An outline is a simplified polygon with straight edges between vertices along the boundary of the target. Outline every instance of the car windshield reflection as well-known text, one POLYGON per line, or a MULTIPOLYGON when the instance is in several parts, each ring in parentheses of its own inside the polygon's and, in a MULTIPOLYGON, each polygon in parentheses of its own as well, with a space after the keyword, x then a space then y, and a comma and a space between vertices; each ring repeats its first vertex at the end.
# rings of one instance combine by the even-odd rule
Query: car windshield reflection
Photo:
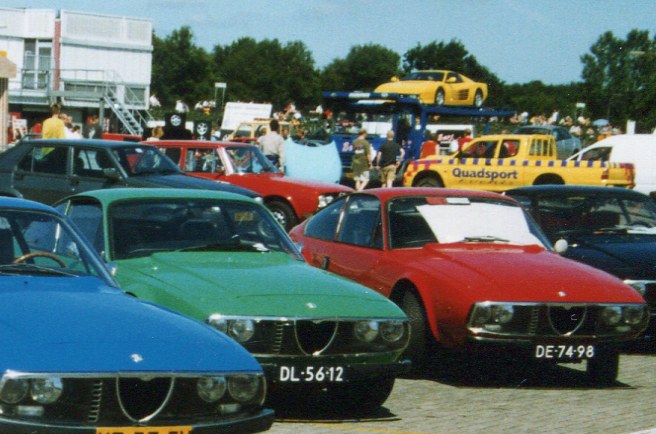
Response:
POLYGON ((135 146, 118 148, 113 150, 115 156, 120 163, 124 171, 130 176, 161 175, 175 173, 180 173, 180 169, 167 157, 154 147, 145 146, 135 146))
POLYGON ((192 251, 233 252, 237 251, 260 253, 283 252, 300 259, 300 254, 281 227, 263 207, 239 201, 190 199, 160 199, 156 200, 118 202, 109 209, 109 224, 111 231, 112 259, 124 259, 148 256, 154 253, 175 251, 179 252, 192 251))
POLYGON ((263 153, 257 148, 253 146, 249 147, 240 146, 238 147, 226 147, 225 149, 235 173, 244 174, 278 173, 279 171, 263 153))

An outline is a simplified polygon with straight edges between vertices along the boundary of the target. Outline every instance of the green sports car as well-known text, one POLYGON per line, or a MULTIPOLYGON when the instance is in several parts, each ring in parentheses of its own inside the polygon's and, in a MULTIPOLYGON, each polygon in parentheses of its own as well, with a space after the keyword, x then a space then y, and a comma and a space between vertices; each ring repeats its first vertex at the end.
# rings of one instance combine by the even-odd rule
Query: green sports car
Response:
POLYGON ((378 407, 389 397, 396 375, 407 367, 408 362, 400 359, 409 339, 409 323, 401 309, 373 290, 311 266, 304 261, 298 249, 264 206, 245 196, 213 191, 177 189, 107 189, 82 193, 65 199, 56 206, 74 221, 105 259, 116 266, 116 278, 126 293, 160 304, 207 323, 224 332, 239 342, 259 360, 269 381, 270 393, 278 402, 282 399, 323 402, 349 410, 370 410, 378 407))

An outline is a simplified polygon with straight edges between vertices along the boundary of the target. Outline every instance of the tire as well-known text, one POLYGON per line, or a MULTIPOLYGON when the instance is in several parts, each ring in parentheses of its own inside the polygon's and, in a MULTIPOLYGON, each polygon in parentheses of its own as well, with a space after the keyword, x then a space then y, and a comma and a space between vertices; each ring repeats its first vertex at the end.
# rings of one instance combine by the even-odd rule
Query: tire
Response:
POLYGON ((342 410, 352 413, 370 413, 379 409, 387 399, 391 393, 395 382, 395 378, 380 377, 371 379, 344 384, 336 384, 329 386, 326 395, 329 403, 342 410))
POLYGON ((424 187, 443 188, 444 186, 443 182, 439 179, 437 177, 431 176, 426 176, 417 181, 415 185, 417 187, 424 187))
POLYGON ((404 295, 401 303, 401 307, 408 317, 410 323, 411 335, 409 344, 403 356, 412 361, 413 369, 417 368, 421 369, 427 364, 428 358, 428 325, 423 304, 417 295, 413 292, 407 291, 404 295))
POLYGON ((481 91, 479 90, 477 90, 474 97, 474 106, 479 108, 482 107, 483 103, 483 96, 481 91))
POLYGON ((435 96, 435 104, 438 106, 443 106, 445 103, 445 94, 444 90, 440 88, 440 89, 437 90, 435 96))
POLYGON ((287 231, 288 231, 296 225, 297 221, 296 215, 291 207, 286 203, 278 200, 274 200, 266 203, 267 208, 271 211, 275 218, 278 223, 287 231))
POLYGON ((597 385, 612 385, 617 379, 619 371, 619 359, 620 355, 619 350, 612 348, 604 348, 602 349, 598 349, 594 357, 587 361, 586 373, 590 381, 597 385))

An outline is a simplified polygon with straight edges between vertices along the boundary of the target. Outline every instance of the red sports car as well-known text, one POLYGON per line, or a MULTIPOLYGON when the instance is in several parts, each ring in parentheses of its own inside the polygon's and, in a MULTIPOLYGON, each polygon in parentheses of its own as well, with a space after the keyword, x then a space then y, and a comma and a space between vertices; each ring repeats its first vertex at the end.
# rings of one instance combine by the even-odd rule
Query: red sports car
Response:
POLYGON ((635 338, 646 327, 648 316, 646 304, 637 291, 607 273, 562 257, 555 253, 546 237, 515 200, 495 193, 429 188, 392 188, 367 190, 341 198, 291 230, 292 239, 302 244, 303 254, 309 263, 354 280, 389 297, 403 308, 411 320, 412 334, 408 355, 420 365, 426 362, 428 345, 437 342, 442 349, 465 350, 502 349, 501 357, 527 356, 532 359, 563 363, 586 363, 587 374, 595 383, 612 383, 617 378, 619 363, 618 343, 635 338))
POLYGON ((342 185, 284 176, 262 153, 258 147, 254 145, 228 142, 202 141, 166 140, 165 141, 144 142, 157 147, 169 157, 186 173, 193 176, 219 181, 223 181, 250 189, 262 195, 265 204, 283 227, 288 230, 339 196, 354 190, 342 185))

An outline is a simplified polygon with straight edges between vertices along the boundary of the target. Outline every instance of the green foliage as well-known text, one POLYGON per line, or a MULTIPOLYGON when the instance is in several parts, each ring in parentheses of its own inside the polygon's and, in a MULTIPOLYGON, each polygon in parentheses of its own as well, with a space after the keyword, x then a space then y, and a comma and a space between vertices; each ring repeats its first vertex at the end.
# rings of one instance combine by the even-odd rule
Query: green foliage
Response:
POLYGON ((322 80, 325 90, 362 91, 370 91, 383 82, 388 81, 391 77, 399 74, 399 68, 400 56, 395 52, 379 44, 366 44, 352 47, 345 59, 336 59, 323 70, 322 80))

